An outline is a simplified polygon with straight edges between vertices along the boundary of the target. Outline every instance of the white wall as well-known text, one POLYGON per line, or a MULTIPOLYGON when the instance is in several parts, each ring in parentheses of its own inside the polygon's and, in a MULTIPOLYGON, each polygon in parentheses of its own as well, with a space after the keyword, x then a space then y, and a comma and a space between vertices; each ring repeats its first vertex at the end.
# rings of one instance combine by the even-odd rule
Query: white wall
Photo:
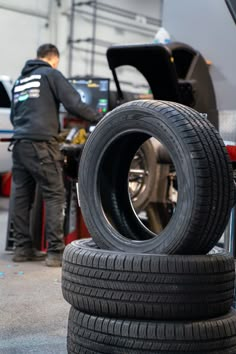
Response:
MULTIPOLYGON (((74 45, 72 66, 71 71, 71 75, 92 74, 96 76, 112 77, 106 61, 106 51, 107 47, 99 45, 99 40, 106 41, 112 44, 145 43, 152 42, 158 29, 156 24, 152 24, 148 21, 148 17, 154 17, 157 21, 161 16, 161 1, 157 0, 149 0, 145 2, 141 0, 120 0, 119 2, 114 0, 98 1, 96 33, 97 45, 95 45, 95 51, 104 55, 95 54, 95 64, 93 69, 91 61, 91 53, 82 50, 91 50, 93 44, 89 43, 80 43, 74 45), (99 8, 99 3, 106 3, 110 6, 118 7, 133 12, 137 12, 137 16, 131 19, 104 11, 99 8)), ((92 37, 93 30, 92 19, 92 15, 93 9, 88 6, 77 7, 78 11, 75 15, 73 39, 80 39, 92 37), (91 13, 91 15, 85 14, 83 12, 91 13)), ((129 75, 129 70, 122 69, 119 78, 132 83, 140 82, 140 76, 133 73, 129 75)), ((136 90, 136 88, 128 87, 122 87, 128 90, 136 90)))
MULTIPOLYGON (((71 0, 61 0, 61 6, 58 8, 56 0, 0 0, 0 22, 1 44, 0 74, 8 75, 14 79, 18 76, 26 60, 35 57, 37 47, 41 44, 47 42, 51 42, 57 45, 61 53, 61 59, 59 68, 65 75, 69 75, 69 49, 68 40, 70 32, 70 26, 71 0), (13 11, 15 10, 21 11, 20 13, 13 11)), ((108 17, 110 21, 98 19, 96 29, 96 38, 119 44, 152 42, 155 34, 159 28, 154 25, 145 24, 147 15, 158 20, 161 16, 161 6, 162 0, 121 0, 98 0, 98 3, 106 3, 113 6, 135 12, 140 15, 134 20, 129 19, 116 15, 108 14, 103 11, 97 11, 97 14, 108 17), (124 22, 133 24, 140 29, 136 31, 129 26, 116 24, 116 19, 124 22)), ((74 75, 81 75, 91 74, 91 53, 85 53, 82 48, 91 50, 91 43, 82 43, 76 45, 77 49, 73 50, 72 55, 73 59, 70 72, 74 75)), ((80 14, 80 9, 91 13, 91 9, 86 6, 78 7, 79 12, 75 13, 74 30, 73 39, 92 37, 92 15, 80 14)), ((95 50, 104 54, 101 56, 95 56, 94 75, 99 76, 111 76, 107 64, 105 55, 106 48, 96 45, 95 50)))
POLYGON ((236 72, 235 68, 236 46, 236 28, 224 0, 180 0, 176 1, 170 0, 164 0, 163 11, 163 25, 171 34, 173 39, 179 41, 186 43, 190 45, 201 52, 204 57, 212 62, 210 70, 213 80, 219 110, 236 110, 236 72))
POLYGON ((49 40, 49 30, 44 26, 47 24, 48 8, 49 0, 31 0, 19 1, 15 0, 5 1, 0 0, 0 29, 1 37, 0 35, 1 42, 0 46, 1 50, 0 65, 0 74, 8 75, 13 78, 17 77, 26 59, 35 55, 35 50, 40 43, 49 40), (13 11, 16 8, 22 11, 26 11, 38 14, 42 14, 45 18, 38 17, 30 15, 26 15, 13 11), (7 8, 12 8, 12 11, 5 9, 7 8))

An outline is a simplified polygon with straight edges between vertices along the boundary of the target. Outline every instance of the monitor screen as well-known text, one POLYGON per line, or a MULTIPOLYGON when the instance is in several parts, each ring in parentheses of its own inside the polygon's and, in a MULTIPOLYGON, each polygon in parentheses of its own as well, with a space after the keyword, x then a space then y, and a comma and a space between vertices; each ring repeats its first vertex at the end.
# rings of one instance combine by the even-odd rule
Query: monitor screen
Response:
POLYGON ((87 104, 93 108, 97 112, 102 114, 106 114, 108 110, 109 104, 109 79, 103 78, 76 78, 72 79, 69 79, 69 81, 79 93, 83 102, 87 104))

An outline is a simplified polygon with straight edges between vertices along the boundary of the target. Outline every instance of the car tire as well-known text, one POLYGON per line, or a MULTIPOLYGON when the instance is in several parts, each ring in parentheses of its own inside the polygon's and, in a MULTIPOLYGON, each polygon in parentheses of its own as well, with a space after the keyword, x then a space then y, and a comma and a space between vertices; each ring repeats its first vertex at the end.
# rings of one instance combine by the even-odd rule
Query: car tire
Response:
POLYGON ((193 254, 204 254, 210 251, 222 235, 230 216, 230 212, 234 201, 234 187, 232 169, 223 141, 214 127, 199 113, 188 107, 173 102, 140 100, 124 104, 107 114, 98 124, 86 143, 81 157, 79 173, 79 196, 82 213, 89 232, 100 248, 140 253, 193 254), (157 235, 146 228, 139 219, 133 208, 128 189, 128 175, 131 162, 136 151, 149 137, 154 137, 164 145, 174 163, 178 182, 178 199, 175 211, 167 226, 157 235))
POLYGON ((235 354, 236 350, 236 319, 235 310, 231 310, 228 314, 220 317, 203 321, 186 321, 182 322, 166 321, 162 322, 158 321, 123 320, 111 318, 99 317, 83 313, 77 310, 72 307, 69 315, 67 344, 68 354, 101 354, 105 353, 110 354, 151 354, 164 353, 175 354, 179 353, 198 354, 235 354))
POLYGON ((229 311, 233 302, 235 273, 234 266, 234 259, 224 249, 214 248, 212 254, 191 256, 144 254, 131 254, 98 249, 93 241, 85 239, 78 241, 74 241, 66 247, 63 257, 62 276, 62 290, 65 300, 77 309, 90 314, 120 318, 159 319, 173 319, 177 320, 188 319, 200 319, 214 317, 222 315, 229 311))

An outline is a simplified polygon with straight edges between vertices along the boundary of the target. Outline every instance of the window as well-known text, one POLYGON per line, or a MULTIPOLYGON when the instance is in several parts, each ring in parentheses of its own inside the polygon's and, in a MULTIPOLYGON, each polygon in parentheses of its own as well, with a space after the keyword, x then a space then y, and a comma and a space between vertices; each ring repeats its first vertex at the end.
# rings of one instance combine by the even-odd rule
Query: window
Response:
POLYGON ((9 97, 2 82, 0 82, 0 108, 10 108, 11 106, 10 98, 9 97))

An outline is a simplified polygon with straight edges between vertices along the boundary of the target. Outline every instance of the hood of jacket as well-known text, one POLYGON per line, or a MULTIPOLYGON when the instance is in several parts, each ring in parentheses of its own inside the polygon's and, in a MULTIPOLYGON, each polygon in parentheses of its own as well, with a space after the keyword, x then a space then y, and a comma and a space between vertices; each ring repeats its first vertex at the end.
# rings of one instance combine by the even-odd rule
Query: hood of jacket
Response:
POLYGON ((40 67, 52 67, 48 63, 42 60, 38 59, 33 59, 35 60, 28 60, 23 68, 21 73, 23 77, 24 76, 30 74, 31 72, 40 67))

